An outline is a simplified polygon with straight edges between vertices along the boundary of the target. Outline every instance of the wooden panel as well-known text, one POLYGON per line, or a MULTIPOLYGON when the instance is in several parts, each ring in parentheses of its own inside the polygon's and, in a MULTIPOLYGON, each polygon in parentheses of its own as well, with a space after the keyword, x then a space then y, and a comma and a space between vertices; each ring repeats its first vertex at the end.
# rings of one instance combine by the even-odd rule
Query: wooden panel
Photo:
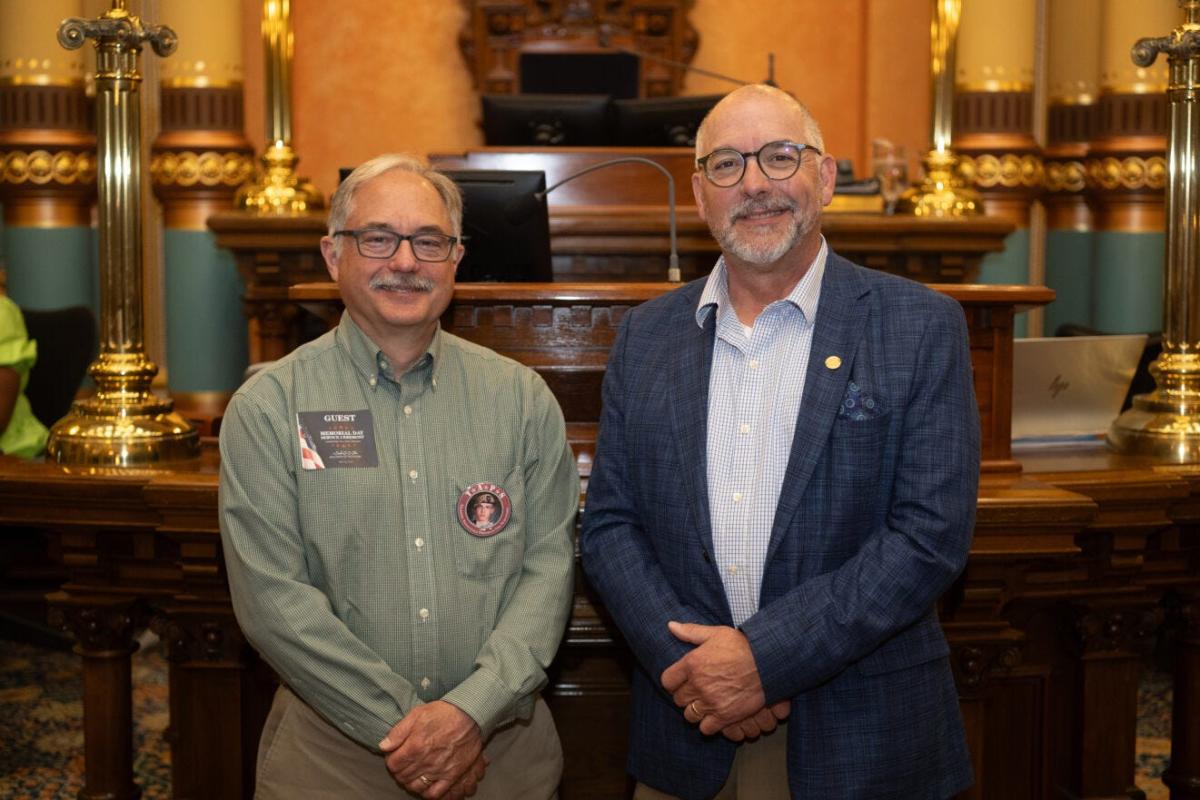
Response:
MULTIPOLYGON (((601 382, 608 352, 623 314, 635 304, 678 288, 674 283, 617 284, 561 283, 531 283, 527 284, 459 284, 441 323, 445 329, 532 366, 543 375, 556 395, 568 421, 594 422, 599 419, 601 382)), ((1020 468, 1010 455, 1013 312, 1050 301, 1054 293, 1043 287, 934 284, 930 287, 957 299, 963 307, 970 333, 971 349, 983 435, 984 471, 1015 471, 1020 468)), ((332 324, 339 317, 340 303, 335 283, 316 283, 293 286, 288 296, 332 324)), ((586 444, 579 450, 592 452, 586 444)))

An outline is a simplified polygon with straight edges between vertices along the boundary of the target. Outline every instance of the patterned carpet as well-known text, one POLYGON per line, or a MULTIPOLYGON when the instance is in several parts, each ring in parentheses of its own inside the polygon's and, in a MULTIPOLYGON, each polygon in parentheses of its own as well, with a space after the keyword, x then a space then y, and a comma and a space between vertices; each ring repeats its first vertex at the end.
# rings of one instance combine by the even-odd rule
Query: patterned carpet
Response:
MULTIPOLYGON (((83 689, 76 655, 10 642, 0 642, 0 791, 0 798, 48 800, 55 798, 74 798, 82 785, 83 749, 81 694, 83 689)), ((168 723, 166 664, 157 646, 151 646, 133 656, 136 781, 143 787, 143 800, 164 800, 170 797, 170 752, 163 735, 168 723)), ((1139 692, 1137 783, 1150 800, 1167 800, 1169 794, 1160 779, 1169 758, 1171 680, 1168 674, 1146 671, 1139 692)))
MULTIPOLYGON (((55 798, 75 798, 83 783, 82 683, 78 657, 72 653, 45 649, 11 642, 0 642, 0 732, 0 798, 48 800, 55 798)), ((165 800, 170 797, 170 752, 163 735, 168 723, 166 663, 156 646, 134 654, 133 663, 136 781, 143 787, 143 800, 165 800)))

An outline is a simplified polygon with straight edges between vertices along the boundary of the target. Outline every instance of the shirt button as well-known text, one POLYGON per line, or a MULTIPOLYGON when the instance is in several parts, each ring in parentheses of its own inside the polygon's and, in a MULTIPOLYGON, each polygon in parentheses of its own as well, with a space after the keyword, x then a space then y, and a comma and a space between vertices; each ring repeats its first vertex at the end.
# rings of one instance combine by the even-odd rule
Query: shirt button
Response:
POLYGON ((739 433, 744 434, 748 434, 750 431, 750 425, 744 423, 739 426, 739 433))
POLYGON ((370 377, 372 378, 369 378, 368 382, 371 387, 375 387, 377 383, 377 379, 374 377, 370 377))
POLYGON ((420 618, 424 620, 428 619, 430 612, 425 608, 421 608, 418 613, 420 618))
POLYGON ((755 370, 758 368, 759 364, 758 360, 752 359, 749 363, 749 369, 755 370))
POLYGON ((432 377, 431 382, 432 385, 435 389, 437 386, 437 379, 432 377))
POLYGON ((410 405, 406 405, 403 409, 403 413, 407 416, 411 416, 413 410, 410 405))
POLYGON ((431 684, 430 678, 426 677, 422 677, 420 684, 423 689, 428 689, 431 684))
POLYGON ((423 538, 418 537, 414 541, 415 546, 419 549, 423 547, 425 543, 423 538))
POLYGON ((741 501, 743 496, 741 492, 735 492, 732 496, 733 501, 736 503, 741 501))
POLYGON ((415 469, 410 469, 408 473, 408 477, 412 480, 416 480, 418 476, 418 471, 415 469))
POLYGON ((738 569, 737 565, 730 565, 728 569, 731 574, 736 575, 738 571, 738 569))

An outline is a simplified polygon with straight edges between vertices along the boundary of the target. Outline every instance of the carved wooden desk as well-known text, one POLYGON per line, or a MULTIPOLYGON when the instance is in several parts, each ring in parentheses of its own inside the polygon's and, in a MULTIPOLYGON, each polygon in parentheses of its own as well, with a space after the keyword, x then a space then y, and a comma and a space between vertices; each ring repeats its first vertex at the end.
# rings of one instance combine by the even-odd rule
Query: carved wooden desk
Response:
MULTIPOLYGON (((983 476, 975 541, 964 577, 942 600, 941 614, 949 640, 978 781, 968 798, 1125 798, 1132 783, 1135 702, 1140 655, 1159 632, 1170 631, 1175 654, 1176 701, 1171 782, 1174 800, 1200 798, 1200 470, 1159 467, 1099 454, 1074 464, 1033 459, 1036 479, 1008 472, 983 476)), ((133 798, 129 665, 134 636, 147 620, 162 634, 169 660, 173 789, 175 798, 250 798, 256 743, 271 695, 270 677, 244 643, 231 612, 220 554, 216 514, 215 447, 207 441, 201 461, 183 468, 136 471, 77 470, 0 458, 0 525, 45 527, 58 537, 71 580, 52 598, 59 620, 76 635, 85 673, 86 797, 133 798)), ((623 765, 630 665, 628 653, 581 582, 548 692, 567 753, 563 798, 609 798, 625 796, 623 765)))
MULTIPOLYGON (((1172 781, 1174 799, 1200 800, 1200 468, 1163 468, 1093 450, 1068 454, 1018 453, 1024 473, 1014 459, 1007 431, 1012 307, 1047 299, 1046 291, 1025 287, 943 287, 962 301, 969 323, 988 468, 982 479, 974 544, 964 575, 940 602, 978 780, 970 798, 1131 798, 1134 709, 1140 650, 1167 632, 1175 652, 1176 700, 1172 781)), ((230 608, 218 537, 216 451, 210 440, 198 463, 153 470, 77 470, 0 458, 0 525, 44 528, 56 536, 70 579, 52 599, 60 621, 76 635, 85 666, 86 797, 133 798, 129 658, 138 626, 150 619, 165 641, 170 668, 173 789, 179 798, 249 798, 256 745, 271 693, 271 679, 242 639, 230 608)), ((617 321, 627 308, 665 289, 657 285, 545 286, 460 286, 443 322, 449 329, 518 357, 541 371, 564 404, 583 481, 589 473, 600 377, 617 321)), ((566 751, 563 799, 623 797, 628 787, 623 769, 630 662, 628 652, 581 580, 548 691, 566 751)), ((329 287, 296 290, 297 299, 328 304, 329 287)))

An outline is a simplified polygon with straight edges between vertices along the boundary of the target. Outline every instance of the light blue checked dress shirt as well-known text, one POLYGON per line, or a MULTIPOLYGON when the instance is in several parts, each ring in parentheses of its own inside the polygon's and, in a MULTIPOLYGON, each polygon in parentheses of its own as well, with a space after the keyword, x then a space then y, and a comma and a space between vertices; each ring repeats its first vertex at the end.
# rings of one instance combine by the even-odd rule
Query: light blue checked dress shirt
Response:
POLYGON ((810 268, 788 296, 765 307, 750 329, 739 320, 729 299, 726 267, 722 256, 707 281, 696 312, 696 321, 702 328, 710 312, 717 314, 709 393, 707 439, 707 478, 715 560, 723 580, 734 623, 740 625, 758 610, 765 558, 801 402, 828 247, 822 237, 821 246, 810 268))

